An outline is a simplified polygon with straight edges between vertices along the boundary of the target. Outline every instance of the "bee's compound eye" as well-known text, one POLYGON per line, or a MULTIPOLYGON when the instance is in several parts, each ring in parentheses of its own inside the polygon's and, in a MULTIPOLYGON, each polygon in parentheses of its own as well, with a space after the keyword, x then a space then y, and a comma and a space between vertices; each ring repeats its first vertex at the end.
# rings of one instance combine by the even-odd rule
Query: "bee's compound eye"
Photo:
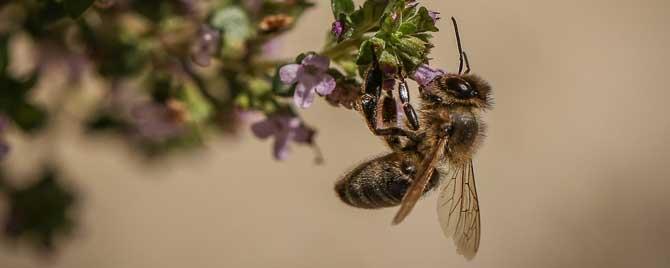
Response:
POLYGON ((476 96, 478 93, 471 86, 468 82, 459 78, 451 78, 453 79, 448 79, 446 83, 447 89, 452 92, 459 98, 468 98, 476 96))
POLYGON ((406 162, 404 164, 403 162, 401 169, 402 167, 402 172, 405 174, 410 175, 414 174, 416 171, 416 167, 410 163, 406 162))

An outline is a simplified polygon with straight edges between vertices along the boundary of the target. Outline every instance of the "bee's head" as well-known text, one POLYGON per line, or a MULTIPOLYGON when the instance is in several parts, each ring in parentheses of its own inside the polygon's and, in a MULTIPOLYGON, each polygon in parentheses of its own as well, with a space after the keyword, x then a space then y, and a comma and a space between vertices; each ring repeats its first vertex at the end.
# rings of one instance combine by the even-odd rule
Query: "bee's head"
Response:
POLYGON ((426 102, 436 104, 452 105, 457 104, 485 109, 491 108, 491 98, 490 100, 491 89, 490 85, 484 80, 473 74, 465 74, 461 75, 453 74, 445 74, 435 79, 426 85, 420 88, 422 99, 426 102))
POLYGON ((453 24, 457 42, 460 62, 459 64, 458 73, 449 73, 440 75, 424 86, 420 87, 422 98, 426 104, 439 105, 459 105, 482 109, 488 109, 492 107, 491 92, 491 87, 487 82, 478 76, 470 73, 470 66, 467 54, 463 51, 458 26, 456 20, 452 17, 453 24), (467 68, 463 71, 463 64, 467 68))

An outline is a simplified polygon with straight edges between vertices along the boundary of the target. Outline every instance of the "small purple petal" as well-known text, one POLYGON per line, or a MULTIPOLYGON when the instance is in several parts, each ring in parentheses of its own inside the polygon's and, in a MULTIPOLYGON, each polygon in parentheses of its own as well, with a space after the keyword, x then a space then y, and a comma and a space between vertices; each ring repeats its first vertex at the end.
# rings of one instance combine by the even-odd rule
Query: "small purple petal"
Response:
POLYGON ((281 80, 284 84, 290 85, 296 82, 298 78, 299 73, 302 68, 302 66, 298 64, 288 64, 280 68, 279 73, 281 80))
POLYGON ((438 20, 440 20, 441 19, 440 14, 440 12, 434 11, 429 11, 429 15, 432 19, 435 24, 438 20))
POLYGON ((315 68, 317 70, 324 72, 328 70, 330 64, 330 60, 328 57, 317 55, 312 54, 305 57, 302 62, 302 65, 306 66, 310 66, 315 68))
POLYGON ((301 125, 301 121, 299 118, 291 116, 282 116, 281 118, 280 116, 281 123, 284 128, 291 130, 293 130, 297 128, 301 125))
POLYGON ((439 69, 433 69, 429 66, 425 64, 421 64, 418 68, 415 73, 414 72, 413 78, 419 85, 424 86, 428 84, 432 81, 439 76, 444 75, 444 71, 443 71, 439 69))
POLYGON ((274 145, 273 147, 273 151, 274 157, 278 160, 284 160, 288 157, 289 151, 289 143, 292 138, 293 134, 290 131, 286 130, 278 133, 275 137, 274 145))
POLYGON ((265 139, 278 132, 280 128, 279 123, 269 118, 262 121, 254 123, 251 127, 251 129, 255 136, 262 139, 265 139))
POLYGON ((252 110, 247 110, 235 107, 233 112, 236 119, 246 124, 251 124, 264 120, 265 117, 261 112, 252 110))
POLYGON ((332 93, 336 86, 336 84, 335 80, 332 76, 328 74, 324 74, 321 78, 321 80, 314 86, 314 90, 321 95, 324 96, 328 95, 332 93))
POLYGON ((311 144, 313 143, 313 138, 316 133, 316 131, 304 125, 300 125, 299 127, 294 130, 295 136, 294 134, 293 140, 298 143, 302 143, 311 144))
POLYGON ((279 53, 281 48, 282 43, 278 41, 278 39, 277 38, 273 38, 263 44, 261 48, 261 52, 264 57, 272 59, 280 57, 279 53))
POLYGON ((313 102, 315 97, 315 93, 311 85, 307 85, 302 81, 297 84, 296 89, 294 96, 294 101, 297 106, 304 109, 310 107, 313 102))
POLYGON ((332 34, 339 40, 340 39, 341 39, 345 31, 345 26, 344 22, 343 22, 339 20, 333 22, 331 29, 332 34))

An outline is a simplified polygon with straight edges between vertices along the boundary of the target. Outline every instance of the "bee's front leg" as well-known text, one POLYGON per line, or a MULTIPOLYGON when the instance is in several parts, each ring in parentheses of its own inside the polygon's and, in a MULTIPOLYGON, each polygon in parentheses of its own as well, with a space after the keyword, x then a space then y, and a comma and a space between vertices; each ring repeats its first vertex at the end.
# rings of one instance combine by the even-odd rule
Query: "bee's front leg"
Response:
MULTIPOLYGON (((414 133, 398 127, 388 127, 384 128, 380 127, 380 122, 378 122, 378 115, 383 107, 381 102, 382 82, 382 78, 381 71, 373 67, 366 75, 365 84, 365 93, 361 98, 361 105, 367 123, 371 131, 378 136, 403 136, 415 140, 416 138, 414 133)), ((392 121, 398 121, 397 120, 390 120, 392 121)))
POLYGON ((409 90, 408 86, 404 78, 401 77, 401 80, 398 87, 399 93, 399 98, 404 112, 411 128, 416 131, 420 128, 418 116, 417 116, 416 112, 410 103, 410 99, 409 90))

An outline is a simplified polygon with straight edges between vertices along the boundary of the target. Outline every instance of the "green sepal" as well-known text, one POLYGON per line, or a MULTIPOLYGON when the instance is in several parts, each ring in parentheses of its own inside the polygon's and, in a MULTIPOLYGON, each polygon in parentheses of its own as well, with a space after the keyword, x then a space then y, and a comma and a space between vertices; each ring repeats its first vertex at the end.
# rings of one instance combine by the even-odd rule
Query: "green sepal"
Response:
POLYGON ((356 61, 356 65, 367 65, 371 63, 373 59, 372 53, 381 50, 385 49, 387 43, 381 38, 372 37, 361 44, 358 55, 356 61))
POLYGON ((355 9, 354 5, 353 0, 331 0, 331 7, 333 14, 334 18, 338 19, 339 18, 341 14, 351 14, 354 10, 355 9))
POLYGON ((177 99, 181 100, 185 105, 189 115, 189 120, 194 123, 203 123, 207 121, 212 115, 214 110, 212 106, 193 85, 186 85, 178 92, 177 99))

